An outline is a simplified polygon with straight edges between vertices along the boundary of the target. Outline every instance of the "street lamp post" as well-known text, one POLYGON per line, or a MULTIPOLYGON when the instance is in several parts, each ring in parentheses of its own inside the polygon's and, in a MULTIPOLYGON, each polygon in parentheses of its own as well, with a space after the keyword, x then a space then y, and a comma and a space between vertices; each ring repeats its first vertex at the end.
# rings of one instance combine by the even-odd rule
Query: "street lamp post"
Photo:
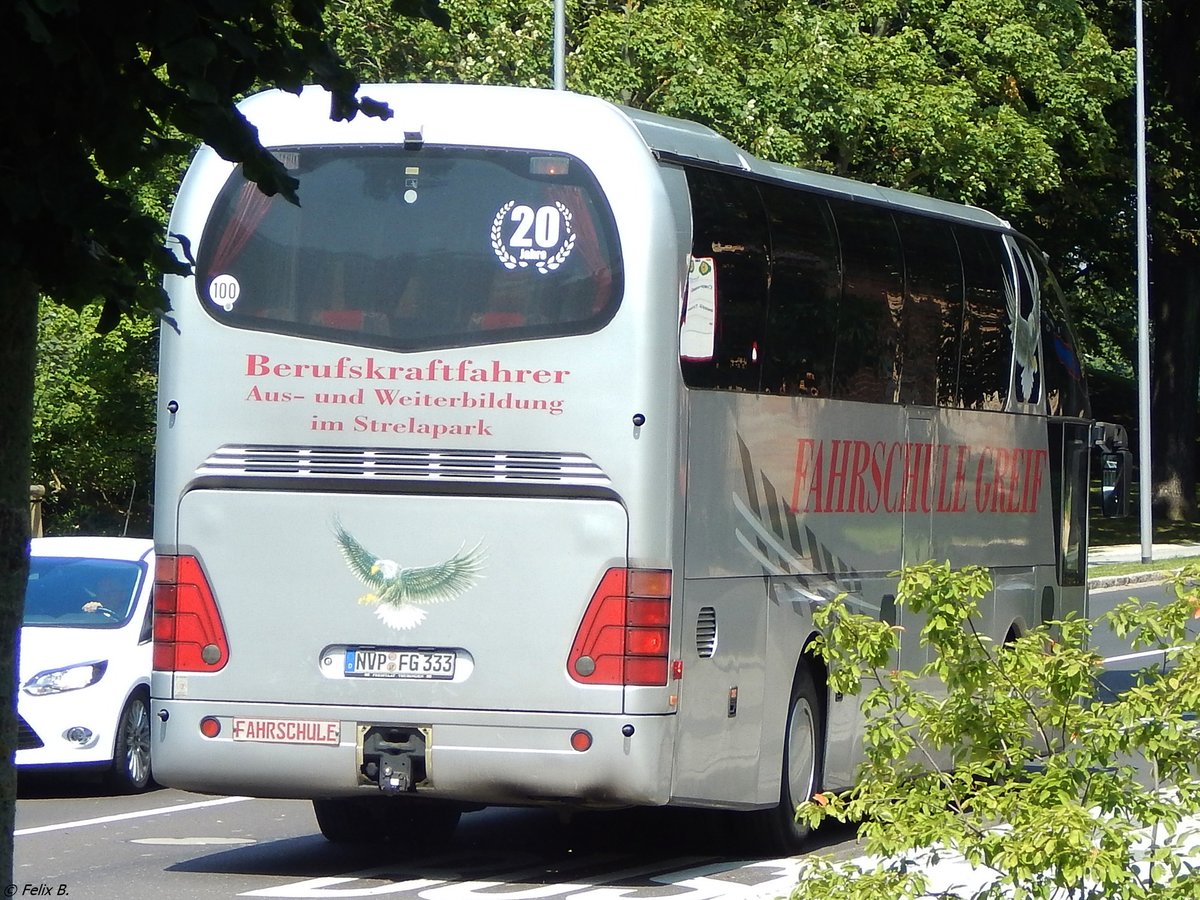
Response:
POLYGON ((565 90, 565 0, 554 0, 553 43, 553 71, 554 89, 560 91, 565 90))
POLYGON ((1149 295, 1145 102, 1143 11, 1142 0, 1135 0, 1136 80, 1137 233, 1137 281, 1138 285, 1137 312, 1138 351, 1139 465, 1139 507, 1142 562, 1151 562, 1153 557, 1153 541, 1151 511, 1152 489, 1151 471, 1149 325, 1148 302, 1149 295))

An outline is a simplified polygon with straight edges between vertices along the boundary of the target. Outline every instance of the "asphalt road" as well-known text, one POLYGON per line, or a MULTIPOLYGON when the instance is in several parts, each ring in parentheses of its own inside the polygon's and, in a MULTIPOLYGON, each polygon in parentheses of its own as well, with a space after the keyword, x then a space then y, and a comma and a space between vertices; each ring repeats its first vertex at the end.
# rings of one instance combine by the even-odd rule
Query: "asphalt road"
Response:
MULTIPOLYGON (((1092 649, 1108 660, 1103 678, 1115 691, 1131 683, 1134 672, 1161 659, 1161 654, 1146 652, 1132 652, 1127 641, 1123 642, 1106 629, 1098 628, 1093 634, 1092 649)), ((1173 597, 1173 586, 1163 581, 1097 588, 1093 586, 1089 592, 1089 616, 1095 618, 1109 611, 1116 605, 1132 596, 1144 601, 1163 602, 1173 597)), ((1187 627, 1193 640, 1200 636, 1200 620, 1192 620, 1187 627)))
MULTIPOLYGON (((317 898, 381 897, 429 900, 568 898, 572 900, 646 900, 666 896, 690 898, 749 898, 785 896, 795 882, 798 859, 770 860, 739 855, 731 849, 729 835, 701 814, 656 810, 580 815, 568 821, 547 810, 491 809, 465 816, 451 848, 435 855, 411 854, 402 845, 360 849, 330 844, 320 836, 308 802, 206 797, 163 788, 138 797, 109 797, 93 784, 23 779, 17 808, 15 896, 66 896, 74 898, 213 898, 236 897, 317 898)), ((833 826, 814 836, 812 850, 842 857, 857 855, 852 829, 833 826)))

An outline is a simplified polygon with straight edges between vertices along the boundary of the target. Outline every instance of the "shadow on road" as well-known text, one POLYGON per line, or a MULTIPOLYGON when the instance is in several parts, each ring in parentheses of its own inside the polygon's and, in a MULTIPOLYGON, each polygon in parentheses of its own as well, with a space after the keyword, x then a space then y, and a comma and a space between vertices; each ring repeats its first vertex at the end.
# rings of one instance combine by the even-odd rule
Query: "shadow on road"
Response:
MULTIPOLYGON (((18 770, 18 799, 54 799, 97 798, 118 796, 105 781, 103 770, 74 771, 70 769, 57 769, 40 771, 18 770)), ((155 784, 147 793, 161 789, 155 784)))
MULTIPOLYGON (((452 843, 438 853, 407 846, 401 841, 372 845, 331 844, 313 828, 313 834, 221 850, 172 865, 168 871, 204 874, 233 874, 307 878, 370 871, 380 878, 457 881, 475 879, 507 881, 503 874, 520 872, 535 883, 571 880, 605 884, 606 873, 641 868, 649 874, 686 867, 733 862, 753 863, 757 856, 742 849, 725 818, 708 812, 670 809, 644 809, 563 815, 555 811, 531 809, 491 809, 464 815, 452 843)), ((854 829, 834 823, 813 835, 805 852, 820 853, 854 840, 854 829)))

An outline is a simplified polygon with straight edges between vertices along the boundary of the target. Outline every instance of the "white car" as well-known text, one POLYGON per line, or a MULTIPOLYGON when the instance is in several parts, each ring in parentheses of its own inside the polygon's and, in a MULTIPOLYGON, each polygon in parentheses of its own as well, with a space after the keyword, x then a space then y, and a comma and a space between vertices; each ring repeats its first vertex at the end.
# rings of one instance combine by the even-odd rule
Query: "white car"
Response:
POLYGON ((143 539, 100 537, 33 538, 19 653, 18 738, 15 762, 19 770, 69 766, 104 770, 112 787, 131 794, 151 787, 149 682, 152 665, 152 589, 154 578, 153 541, 143 539))

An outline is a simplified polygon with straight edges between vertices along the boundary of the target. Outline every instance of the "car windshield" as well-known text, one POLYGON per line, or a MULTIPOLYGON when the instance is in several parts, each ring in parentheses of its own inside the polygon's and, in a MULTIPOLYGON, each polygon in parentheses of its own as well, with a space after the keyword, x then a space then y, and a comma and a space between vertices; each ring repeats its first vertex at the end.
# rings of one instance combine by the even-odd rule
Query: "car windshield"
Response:
POLYGON ((130 617, 144 569, 141 563, 131 561, 68 557, 35 557, 30 558, 30 570, 25 598, 23 625, 85 627, 118 627, 130 617))

